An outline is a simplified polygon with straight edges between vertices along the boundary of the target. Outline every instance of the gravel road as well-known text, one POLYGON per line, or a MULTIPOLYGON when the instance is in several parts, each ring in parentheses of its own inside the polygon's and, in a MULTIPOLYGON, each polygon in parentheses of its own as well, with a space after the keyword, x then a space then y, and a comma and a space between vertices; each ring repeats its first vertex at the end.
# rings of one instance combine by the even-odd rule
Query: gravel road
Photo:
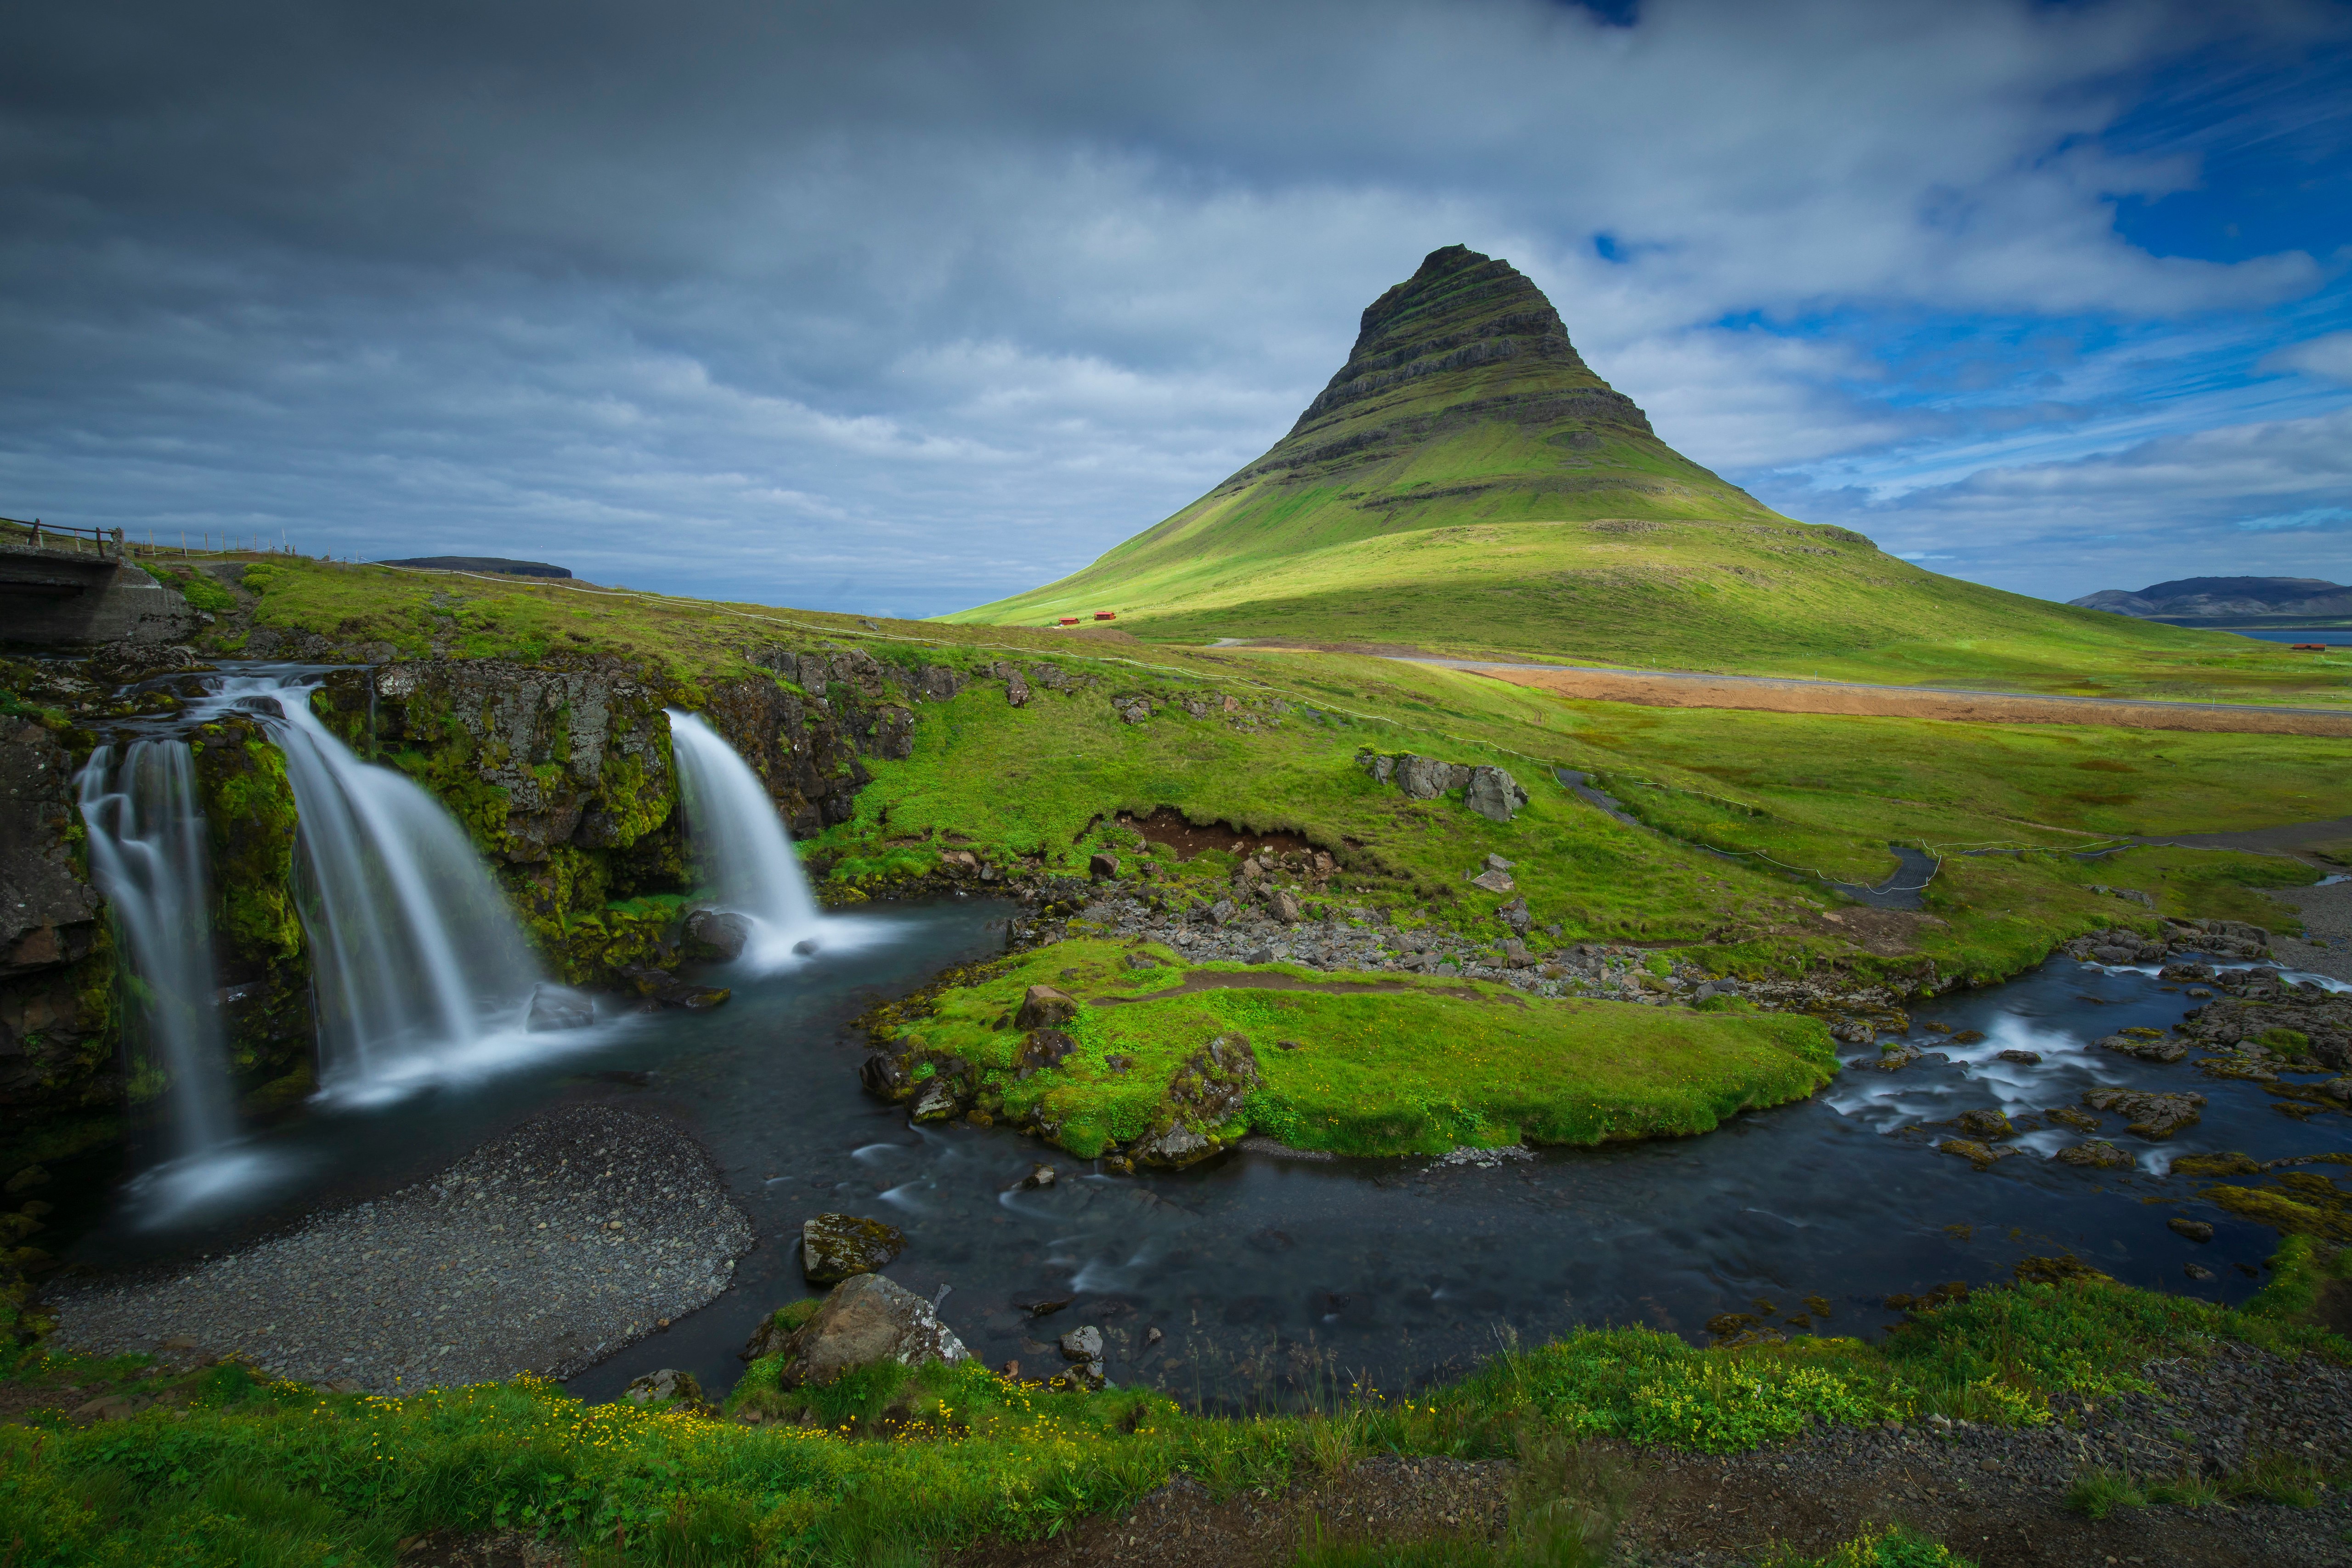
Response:
POLYGON ((577 1107, 545 1115, 477 1150, 436 1176, 385 1196, 319 1215, 293 1232, 170 1271, 88 1284, 53 1295, 60 1345, 100 1352, 240 1352, 278 1375, 385 1393, 510 1377, 526 1370, 562 1379, 718 1297, 755 1236, 751 1223, 727 1197, 711 1157, 676 1123, 610 1107, 577 1107))

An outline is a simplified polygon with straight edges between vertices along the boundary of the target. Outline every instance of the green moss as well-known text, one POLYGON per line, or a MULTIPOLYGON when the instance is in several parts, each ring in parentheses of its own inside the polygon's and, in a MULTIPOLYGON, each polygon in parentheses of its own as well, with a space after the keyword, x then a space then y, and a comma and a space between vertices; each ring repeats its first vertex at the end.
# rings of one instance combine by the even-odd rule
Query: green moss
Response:
POLYGON ((163 585, 180 593, 194 608, 215 615, 232 612, 238 607, 236 596, 206 573, 193 569, 173 570, 142 562, 142 568, 163 585))
POLYGON ((1171 950, 1080 940, 1035 950, 980 982, 938 994, 928 1015, 881 1030, 976 1068, 991 1112, 1046 1122, 1062 1146, 1088 1156, 1169 1124, 1171 1088, 1180 1088, 1211 1039, 1245 1037, 1262 1081, 1247 1097, 1246 1124, 1294 1147, 1356 1154, 1389 1154, 1528 1142, 1578 1144, 1706 1131, 1738 1110, 1805 1097, 1836 1072, 1834 1050, 1819 1021, 1788 1015, 1734 1016, 1601 1002, 1532 999, 1493 984, 1333 975, 1281 965, 1213 964, 1188 969, 1171 950), (1088 1003, 1066 1028, 1078 1046, 1060 1065, 1021 1078, 1013 1071, 1024 1037, 1004 1025, 1029 985, 1049 983, 1088 1003), (1139 951, 1161 960, 1166 969, 1138 973, 1126 961, 1139 951), (1300 989, 1251 987, 1249 978, 1280 975, 1300 989))

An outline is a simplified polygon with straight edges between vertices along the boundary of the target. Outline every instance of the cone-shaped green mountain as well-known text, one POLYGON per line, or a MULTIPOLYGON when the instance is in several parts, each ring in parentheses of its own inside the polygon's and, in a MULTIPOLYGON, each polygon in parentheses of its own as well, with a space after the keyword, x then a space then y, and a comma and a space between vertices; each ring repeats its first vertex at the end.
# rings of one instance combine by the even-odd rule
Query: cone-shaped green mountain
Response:
POLYGON ((1991 661, 2042 667, 2080 655, 2085 638, 2115 652, 2184 645, 2146 626, 1938 576, 1884 554, 1859 533, 1788 520, 1660 441, 1642 410, 1586 365, 1544 293, 1508 263, 1454 245, 1431 253, 1413 275, 1370 305, 1349 358, 1278 444, 1182 510, 1057 583, 945 618, 956 621, 1034 625, 1110 609, 1121 627, 1152 638, 1280 637, 1542 653, 1722 669, 1859 655, 1872 665, 1984 669, 1977 651, 1955 662, 1927 652, 1953 639, 2020 645, 1991 661))

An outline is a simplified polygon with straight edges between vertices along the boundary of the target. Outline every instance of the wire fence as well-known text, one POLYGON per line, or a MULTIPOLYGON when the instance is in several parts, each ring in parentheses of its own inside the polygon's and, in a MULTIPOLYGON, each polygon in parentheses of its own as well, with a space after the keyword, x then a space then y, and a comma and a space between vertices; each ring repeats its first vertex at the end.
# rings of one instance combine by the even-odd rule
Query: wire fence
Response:
POLYGON ((259 533, 243 536, 206 530, 176 531, 176 538, 161 538, 152 529, 144 541, 131 536, 123 528, 84 527, 49 522, 40 519, 0 518, 0 543, 115 560, 147 558, 293 554, 284 539, 273 546, 259 533))

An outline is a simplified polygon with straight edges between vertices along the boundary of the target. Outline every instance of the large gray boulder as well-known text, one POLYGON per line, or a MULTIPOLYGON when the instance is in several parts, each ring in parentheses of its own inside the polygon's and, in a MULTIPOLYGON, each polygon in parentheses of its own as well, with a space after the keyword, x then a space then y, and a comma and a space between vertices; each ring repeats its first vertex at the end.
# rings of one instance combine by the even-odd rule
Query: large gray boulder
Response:
POLYGON ((1398 784, 1408 797, 1417 799, 1434 799, 1454 789, 1468 787, 1473 778, 1473 771, 1469 766, 1412 754, 1397 756, 1395 774, 1398 784))
POLYGON ((848 1371, 890 1359, 911 1367, 933 1362, 954 1363, 971 1359, 971 1353, 957 1335, 940 1322, 929 1301, 883 1276, 863 1273, 834 1288, 815 1312, 799 1328, 782 1332, 773 1320, 755 1334, 747 1352, 753 1360, 782 1352, 787 1358, 779 1372, 780 1388, 830 1384, 848 1371))
POLYGON ((740 957, 752 932, 750 920, 740 913, 699 909, 688 916, 683 929, 689 954, 697 958, 729 963, 740 957))
POLYGON ((1517 811, 1528 804, 1528 795, 1505 769, 1482 764, 1473 771, 1465 791, 1465 804, 1469 810, 1496 822, 1508 822, 1517 811))

